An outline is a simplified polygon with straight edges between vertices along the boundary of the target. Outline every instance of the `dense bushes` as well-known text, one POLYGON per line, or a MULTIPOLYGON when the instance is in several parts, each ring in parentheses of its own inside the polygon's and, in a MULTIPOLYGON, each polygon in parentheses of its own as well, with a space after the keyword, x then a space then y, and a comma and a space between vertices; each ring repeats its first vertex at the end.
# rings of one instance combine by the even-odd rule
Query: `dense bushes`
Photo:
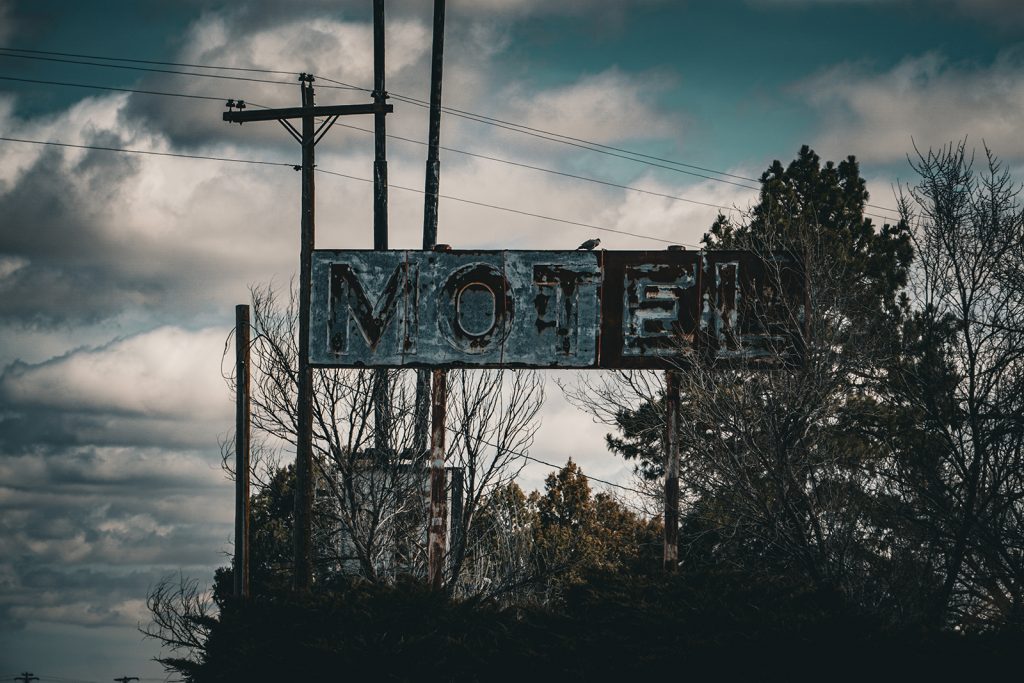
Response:
POLYGON ((1006 659, 1022 642, 1011 633, 966 636, 919 630, 893 631, 844 603, 838 594, 824 595, 795 580, 775 578, 767 582, 734 572, 701 572, 667 577, 598 575, 568 590, 560 606, 511 609, 450 599, 411 580, 388 587, 356 583, 334 594, 228 603, 208 639, 204 662, 191 674, 196 683, 314 679, 491 681, 529 678, 535 680, 626 680, 663 671, 737 673, 785 672, 796 677, 815 675, 828 677, 884 665, 879 671, 893 673, 898 667, 946 672, 954 666, 991 667, 1006 659))

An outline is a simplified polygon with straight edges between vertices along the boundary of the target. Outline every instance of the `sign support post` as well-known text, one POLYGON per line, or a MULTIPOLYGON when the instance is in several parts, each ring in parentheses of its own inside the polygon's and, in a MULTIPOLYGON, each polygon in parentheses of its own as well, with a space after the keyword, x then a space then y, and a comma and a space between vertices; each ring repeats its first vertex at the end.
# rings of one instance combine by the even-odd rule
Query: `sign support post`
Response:
POLYGON ((248 598, 250 593, 250 474, 251 436, 250 413, 250 311, 248 305, 237 305, 236 310, 235 343, 236 349, 236 391, 235 482, 236 499, 235 518, 235 552, 233 572, 233 591, 235 597, 248 598))
MULTIPOLYGON (((431 378, 432 386, 428 386, 426 370, 418 370, 416 392, 416 435, 422 434, 421 419, 425 418, 425 400, 428 390, 431 398, 430 493, 430 507, 428 533, 428 583, 436 589, 442 588, 446 535, 445 523, 447 513, 446 494, 445 443, 447 386, 446 369, 434 367, 431 378)), ((431 250, 436 247, 437 235, 439 192, 439 150, 444 34, 445 0, 434 0, 431 83, 428 132, 428 157, 426 163, 423 250, 431 250)))
MULTIPOLYGON (((386 114, 383 107, 386 103, 387 94, 385 86, 385 37, 384 0, 374 0, 374 89, 372 95, 379 109, 374 115, 375 152, 374 169, 374 250, 388 250, 388 170, 386 156, 386 114)), ((391 422, 391 411, 387 370, 379 369, 374 371, 373 393, 374 413, 374 444, 379 456, 385 453, 390 442, 391 422)))
POLYGON ((670 369, 665 371, 665 437, 664 530, 663 564, 665 571, 674 572, 678 567, 679 495, 679 476, 680 458, 678 438, 679 413, 680 409, 679 370, 670 369))

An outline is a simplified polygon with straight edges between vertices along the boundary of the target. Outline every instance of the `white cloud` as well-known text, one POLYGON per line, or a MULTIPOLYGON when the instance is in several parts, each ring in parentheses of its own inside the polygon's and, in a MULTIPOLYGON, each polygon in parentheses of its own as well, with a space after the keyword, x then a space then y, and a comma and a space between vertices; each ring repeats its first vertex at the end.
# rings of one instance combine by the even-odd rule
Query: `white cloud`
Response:
POLYGON ((870 72, 864 65, 845 64, 834 67, 800 83, 795 90, 818 110, 822 118, 822 129, 815 148, 825 156, 851 153, 866 161, 885 162, 899 161, 913 151, 911 139, 925 149, 967 136, 979 142, 983 139, 998 153, 1010 157, 1024 156, 1024 139, 1020 135, 1016 113, 1024 107, 1024 52, 1007 50, 988 66, 954 63, 935 52, 904 60, 885 73, 870 72))
POLYGON ((57 359, 37 365, 16 364, 8 368, 0 378, 0 394, 10 404, 22 406, 42 406, 65 410, 136 415, 159 418, 188 418, 199 415, 230 419, 231 410, 227 390, 221 377, 220 362, 225 339, 225 330, 212 328, 194 332, 174 327, 165 327, 117 341, 101 348, 79 350, 57 359))
POLYGON ((585 76, 573 83, 539 91, 531 85, 520 83, 507 88, 498 98, 510 118, 528 126, 602 143, 613 143, 620 140, 678 137, 681 133, 681 123, 676 115, 659 110, 654 103, 660 94, 673 84, 667 76, 655 74, 637 75, 614 68, 600 73, 585 76))

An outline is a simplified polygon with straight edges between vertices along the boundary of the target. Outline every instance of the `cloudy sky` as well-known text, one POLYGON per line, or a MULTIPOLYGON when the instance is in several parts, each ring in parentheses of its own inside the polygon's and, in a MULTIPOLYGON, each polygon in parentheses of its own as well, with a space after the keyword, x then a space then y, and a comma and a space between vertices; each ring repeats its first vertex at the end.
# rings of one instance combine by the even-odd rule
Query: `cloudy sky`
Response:
MULTIPOLYGON (((231 430, 233 410, 220 374, 221 350, 250 284, 289 282, 298 260, 299 177, 289 168, 0 141, 0 679, 27 669, 41 676, 104 680, 127 674, 160 679, 155 646, 138 635, 147 590, 161 575, 179 571, 206 581, 230 551, 232 492, 219 469, 218 440, 231 430)), ((664 241, 693 245, 723 207, 748 207, 752 182, 773 159, 790 160, 805 142, 829 160, 856 154, 872 193, 872 213, 891 215, 894 182, 911 179, 907 153, 961 138, 987 143, 1018 171, 1024 163, 1024 2, 1004 0, 449 0, 444 104, 545 132, 537 136, 448 115, 441 138, 442 172, 439 241, 467 248, 571 248, 594 236, 608 249, 663 248, 664 241), (465 152, 601 180, 600 184, 469 155, 465 152), (456 197, 567 221, 547 220, 460 201, 456 197), (611 156, 584 149, 592 143, 618 148, 611 156), (659 157, 641 164, 629 151, 659 157)), ((103 0, 0 0, 0 46, 80 56, 0 51, 0 137, 297 164, 299 148, 278 125, 228 126, 219 118, 228 97, 266 106, 296 105, 298 71, 368 88, 372 83, 370 0, 103 0), (269 69, 277 74, 165 66, 158 62, 269 69), (158 69, 252 77, 249 81, 163 73, 158 69), (77 87, 68 84, 172 93, 189 98, 77 87)), ((625 481, 629 469, 603 450, 604 429, 566 404, 552 384, 533 455, 560 464, 571 456, 596 476, 625 481)), ((427 100, 431 12, 429 0, 389 1, 388 90, 427 100)), ((372 244, 370 184, 323 173, 318 178, 318 247, 367 248, 372 244)), ((389 141, 392 247, 418 247, 423 197, 423 177, 424 146, 397 138, 389 141)), ((319 169, 371 178, 372 135, 338 125, 317 148, 319 169)), ((396 101, 388 132, 417 142, 426 139, 425 110, 396 101)), ((333 88, 321 77, 317 94, 319 104, 366 101, 364 92, 333 88)), ((546 470, 534 465, 524 474, 523 487, 539 487, 546 470)), ((340 123, 367 129, 373 122, 351 118, 340 123)))

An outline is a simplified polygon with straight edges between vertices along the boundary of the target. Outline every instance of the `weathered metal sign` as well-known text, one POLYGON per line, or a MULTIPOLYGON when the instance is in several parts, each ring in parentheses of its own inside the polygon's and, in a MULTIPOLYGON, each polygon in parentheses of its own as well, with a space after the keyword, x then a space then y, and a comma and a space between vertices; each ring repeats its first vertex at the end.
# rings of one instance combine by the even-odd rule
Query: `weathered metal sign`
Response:
POLYGON ((803 315, 804 290, 794 263, 783 256, 762 257, 740 251, 315 251, 314 255, 309 358, 313 365, 339 367, 422 367, 665 368, 703 353, 720 362, 771 363, 797 352, 803 315))

